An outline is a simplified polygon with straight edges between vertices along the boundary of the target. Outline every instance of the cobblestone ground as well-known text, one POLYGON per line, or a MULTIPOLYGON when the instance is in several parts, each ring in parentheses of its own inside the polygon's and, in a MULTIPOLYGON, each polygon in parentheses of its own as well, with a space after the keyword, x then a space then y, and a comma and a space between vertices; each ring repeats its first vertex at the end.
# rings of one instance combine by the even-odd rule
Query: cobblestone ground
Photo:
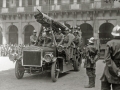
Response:
POLYGON ((50 77, 48 73, 44 73, 39 75, 33 75, 25 74, 23 78, 23 79, 20 80, 16 79, 15 75, 13 74, 15 73, 14 70, 14 65, 16 65, 12 62, 8 60, 10 59, 3 57, 5 58, 1 57, 0 60, 0 90, 100 90, 100 80, 99 80, 101 76, 103 71, 104 65, 102 62, 102 60, 100 60, 97 62, 97 66, 96 75, 97 75, 96 80, 96 87, 91 89, 88 89, 84 88, 84 85, 87 84, 88 81, 87 78, 85 71, 84 67, 83 69, 83 65, 82 63, 81 70, 78 72, 70 71, 64 74, 61 74, 60 77, 57 82, 54 83, 52 82, 50 77))

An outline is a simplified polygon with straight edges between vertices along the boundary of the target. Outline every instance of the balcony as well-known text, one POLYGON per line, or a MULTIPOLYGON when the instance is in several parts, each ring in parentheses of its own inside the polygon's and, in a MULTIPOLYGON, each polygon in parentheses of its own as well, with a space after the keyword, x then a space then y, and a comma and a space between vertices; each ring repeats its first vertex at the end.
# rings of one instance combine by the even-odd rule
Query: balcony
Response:
POLYGON ((24 7, 18 7, 17 10, 17 12, 24 12, 25 11, 24 7))
POLYGON ((1 13, 8 13, 8 8, 1 8, 1 13))
POLYGON ((49 12, 51 9, 52 8, 48 6, 50 5, 46 5, 42 6, 42 12, 49 12))
POLYGON ((65 5, 61 5, 61 9, 62 11, 66 10, 70 10, 70 4, 63 4, 65 5))
POLYGON ((71 8, 72 10, 81 9, 81 4, 75 4, 77 3, 73 4, 72 3, 71 8))
POLYGON ((17 11, 17 7, 13 7, 15 8, 9 8, 9 13, 16 13, 17 11))
POLYGON ((25 12, 33 12, 34 11, 34 7, 32 6, 28 6, 30 7, 25 7, 25 12))
POLYGON ((81 9, 84 10, 89 10, 90 8, 90 3, 85 2, 87 3, 83 2, 81 4, 81 9))
POLYGON ((51 10, 61 10, 61 9, 60 5, 52 5, 51 10))
POLYGON ((42 11, 41 6, 34 6, 34 12, 38 11, 37 10, 38 8, 41 12, 41 9, 42 11))

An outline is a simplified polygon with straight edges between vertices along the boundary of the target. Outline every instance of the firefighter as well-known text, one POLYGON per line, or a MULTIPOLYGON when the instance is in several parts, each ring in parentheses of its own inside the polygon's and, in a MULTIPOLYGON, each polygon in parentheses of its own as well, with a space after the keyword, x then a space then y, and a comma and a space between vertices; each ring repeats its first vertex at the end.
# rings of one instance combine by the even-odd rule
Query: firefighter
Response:
POLYGON ((48 29, 45 29, 44 36, 44 41, 43 46, 51 47, 53 44, 53 36, 52 36, 50 28, 46 28, 48 29))
POLYGON ((98 50, 97 49, 94 45, 94 42, 95 40, 92 36, 89 40, 89 43, 87 47, 86 48, 86 57, 85 61, 84 66, 86 69, 86 73, 88 77, 89 81, 88 85, 85 85, 85 88, 91 88, 95 87, 95 76, 96 78, 95 70, 97 58, 97 54, 98 50))
POLYGON ((73 41, 73 40, 75 37, 72 33, 71 35, 69 28, 66 28, 65 30, 65 34, 62 45, 65 47, 66 57, 66 61, 68 64, 70 60, 73 56, 71 55, 73 55, 73 51, 71 47, 70 47, 73 41))
POLYGON ((33 35, 30 36, 30 41, 31 45, 35 45, 36 41, 37 43, 37 39, 36 32, 37 34, 36 30, 33 30, 33 35))
POLYGON ((119 27, 118 25, 114 27, 112 33, 111 33, 113 36, 114 37, 113 40, 108 41, 107 44, 106 50, 105 53, 105 60, 104 62, 106 63, 103 74, 101 78, 101 90, 112 90, 110 89, 115 90, 120 90, 120 25, 119 27))
POLYGON ((55 38, 57 45, 58 46, 62 44, 64 37, 64 35, 62 33, 60 28, 59 27, 58 32, 55 33, 55 38))
POLYGON ((73 39, 73 43, 74 42, 76 47, 79 48, 81 47, 81 36, 79 36, 79 34, 78 30, 75 30, 73 34, 74 34, 75 38, 73 39))

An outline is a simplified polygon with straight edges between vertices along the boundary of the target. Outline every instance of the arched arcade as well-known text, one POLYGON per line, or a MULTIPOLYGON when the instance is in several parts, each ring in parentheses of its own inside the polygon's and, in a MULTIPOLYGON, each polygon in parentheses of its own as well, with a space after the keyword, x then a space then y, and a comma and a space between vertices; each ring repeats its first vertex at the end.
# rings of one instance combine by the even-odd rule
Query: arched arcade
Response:
POLYGON ((15 25, 11 25, 9 28, 9 38, 8 41, 9 39, 9 44, 18 44, 18 29, 15 25))
POLYGON ((32 35, 33 31, 35 28, 31 25, 27 25, 26 27, 25 25, 24 36, 24 43, 25 45, 30 44, 30 36, 32 35))
POLYGON ((114 27, 114 25, 110 23, 106 22, 108 23, 104 23, 100 26, 99 30, 99 34, 100 44, 105 44, 114 37, 111 35, 112 30, 114 27))
POLYGON ((88 39, 92 37, 93 37, 93 28, 90 24, 86 23, 84 23, 80 25, 81 30, 82 34, 83 41, 83 45, 87 45, 88 43, 88 39))

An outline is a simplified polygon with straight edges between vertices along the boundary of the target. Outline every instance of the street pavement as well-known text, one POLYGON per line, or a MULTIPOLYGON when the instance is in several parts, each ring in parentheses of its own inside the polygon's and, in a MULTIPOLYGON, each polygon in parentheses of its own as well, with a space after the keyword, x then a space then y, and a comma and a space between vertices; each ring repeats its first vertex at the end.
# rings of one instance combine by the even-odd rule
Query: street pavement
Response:
POLYGON ((102 64, 102 60, 100 60, 97 62, 96 77, 96 87, 94 88, 88 89, 84 88, 84 85, 87 84, 88 81, 88 77, 87 79, 85 68, 83 68, 83 64, 82 63, 81 70, 79 72, 71 71, 68 72, 63 74, 60 74, 60 76, 57 82, 53 83, 51 80, 49 73, 43 73, 39 75, 32 75, 25 73, 24 77, 21 79, 20 80, 16 79, 14 70, 15 64, 6 57, 0 57, 0 90, 100 90, 101 85, 100 82, 100 78, 103 72, 104 64, 103 62, 102 64))

